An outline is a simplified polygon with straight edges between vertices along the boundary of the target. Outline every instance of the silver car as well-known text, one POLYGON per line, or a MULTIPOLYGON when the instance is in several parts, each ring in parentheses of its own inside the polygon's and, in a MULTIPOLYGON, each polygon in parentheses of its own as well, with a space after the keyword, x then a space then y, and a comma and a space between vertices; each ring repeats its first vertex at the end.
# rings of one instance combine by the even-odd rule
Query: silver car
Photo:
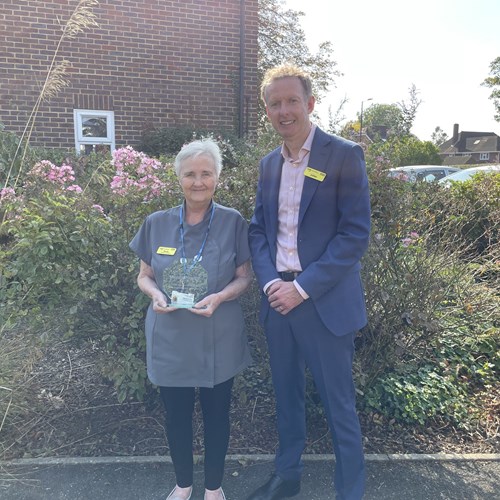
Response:
POLYGON ((462 182, 470 179, 474 175, 481 172, 500 172, 500 165, 496 164, 490 164, 488 165, 478 166, 465 169, 459 171, 444 178, 439 181, 442 184, 449 186, 451 182, 462 182))
POLYGON ((459 168, 446 166, 432 165, 412 165, 408 166, 400 167, 389 169, 389 176, 410 182, 425 181, 430 182, 439 180, 460 170, 459 168))

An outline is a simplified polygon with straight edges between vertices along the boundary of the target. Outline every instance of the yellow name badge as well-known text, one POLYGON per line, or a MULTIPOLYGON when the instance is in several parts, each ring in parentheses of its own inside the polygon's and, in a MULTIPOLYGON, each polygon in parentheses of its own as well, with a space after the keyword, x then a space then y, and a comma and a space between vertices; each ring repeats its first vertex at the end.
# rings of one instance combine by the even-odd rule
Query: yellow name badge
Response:
POLYGON ((176 252, 176 248, 167 247, 159 246, 157 250, 157 254, 163 255, 167 255, 171 256, 175 254, 176 252))
POLYGON ((321 182, 325 179, 326 175, 326 173, 312 168, 308 166, 305 170, 304 175, 311 178, 321 182))

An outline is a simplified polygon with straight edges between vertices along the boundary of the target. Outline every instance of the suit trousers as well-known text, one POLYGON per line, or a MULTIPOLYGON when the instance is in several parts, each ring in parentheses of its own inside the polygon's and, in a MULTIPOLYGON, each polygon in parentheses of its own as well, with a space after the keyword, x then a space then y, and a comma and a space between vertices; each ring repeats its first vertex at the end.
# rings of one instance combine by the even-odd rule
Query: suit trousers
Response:
POLYGON ((323 323, 316 311, 313 302, 309 299, 284 316, 270 309, 264 325, 269 352, 276 403, 279 446, 275 460, 276 473, 284 480, 299 480, 302 472, 301 456, 305 446, 306 436, 305 395, 305 366, 309 368, 324 407, 332 437, 335 457, 335 469, 334 480, 337 498, 344 500, 358 500, 363 497, 365 477, 364 459, 360 426, 355 405, 355 391, 352 374, 352 364, 354 352, 354 333, 336 337, 323 323))

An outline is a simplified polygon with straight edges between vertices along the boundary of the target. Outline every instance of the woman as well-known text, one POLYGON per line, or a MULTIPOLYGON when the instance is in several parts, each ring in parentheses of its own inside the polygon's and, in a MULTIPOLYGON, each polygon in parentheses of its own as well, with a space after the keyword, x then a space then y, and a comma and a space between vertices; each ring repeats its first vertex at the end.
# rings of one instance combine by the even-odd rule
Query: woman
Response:
POLYGON ((149 215, 129 245, 140 259, 140 269, 137 281, 140 289, 151 298, 146 320, 147 366, 149 380, 160 388, 160 393, 166 412, 166 431, 176 477, 176 485, 167 500, 186 500, 191 498, 193 486, 192 419, 196 387, 198 386, 204 424, 204 444, 205 500, 225 500, 221 485, 229 437, 229 409, 234 376, 248 366, 251 360, 244 330, 242 311, 237 299, 249 286, 251 279, 250 254, 247 241, 247 223, 236 210, 219 205, 212 200, 222 166, 220 150, 214 141, 205 140, 192 142, 183 147, 173 163, 185 197, 183 205, 149 215))

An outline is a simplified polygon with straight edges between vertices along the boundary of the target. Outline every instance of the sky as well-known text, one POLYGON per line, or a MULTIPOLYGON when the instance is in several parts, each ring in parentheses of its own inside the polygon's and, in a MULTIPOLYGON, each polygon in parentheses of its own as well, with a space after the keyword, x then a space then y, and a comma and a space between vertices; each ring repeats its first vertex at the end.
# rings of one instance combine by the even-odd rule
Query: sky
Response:
POLYGON ((319 43, 331 40, 336 69, 344 75, 336 79, 328 94, 316 109, 326 126, 328 117, 328 107, 335 111, 344 97, 348 100, 341 113, 349 120, 356 120, 363 103, 364 110, 372 104, 394 104, 404 101, 409 102, 409 89, 414 84, 422 102, 418 109, 412 132, 421 140, 429 140, 437 125, 451 138, 454 124, 458 124, 460 131, 496 132, 500 136, 500 124, 494 120, 494 103, 489 97, 492 89, 480 85, 490 75, 490 63, 500 55, 500 0, 420 0, 416 2, 401 0, 358 0, 351 2, 336 0, 284 0, 283 7, 306 13, 301 22, 310 50, 316 53, 319 43))

